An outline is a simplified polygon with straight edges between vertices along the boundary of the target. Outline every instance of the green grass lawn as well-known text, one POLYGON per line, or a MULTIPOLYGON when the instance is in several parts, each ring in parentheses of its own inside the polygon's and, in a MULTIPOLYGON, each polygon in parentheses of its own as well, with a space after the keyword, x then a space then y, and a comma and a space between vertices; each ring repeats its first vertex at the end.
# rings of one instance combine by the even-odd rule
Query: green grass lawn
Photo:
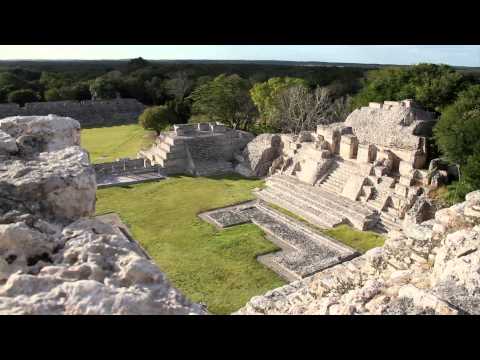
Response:
POLYGON ((118 158, 130 157, 135 158, 138 151, 152 144, 154 137, 154 133, 145 130, 137 124, 126 125, 98 128, 83 129, 81 132, 81 145, 89 151, 92 163, 107 162, 114 161, 118 158))
POLYGON ((347 225, 340 225, 333 228, 327 229, 320 228, 312 224, 306 220, 288 210, 273 204, 269 204, 269 206, 284 214, 300 221, 317 231, 325 234, 345 244, 362 253, 363 253, 372 248, 376 247, 383 246, 385 240, 384 236, 381 235, 372 231, 361 231, 347 225))
POLYGON ((210 313, 225 314, 233 312, 242 306, 253 296, 262 294, 285 283, 277 274, 260 264, 256 259, 257 255, 279 250, 275 245, 265 239, 261 230, 251 223, 220 230, 198 218, 198 213, 211 209, 225 206, 253 198, 251 190, 262 185, 262 180, 249 180, 234 176, 221 178, 194 178, 181 176, 153 183, 140 184, 131 186, 102 189, 97 192, 97 214, 115 211, 130 228, 134 236, 167 275, 171 282, 193 301, 206 303, 210 313))
POLYGON ((366 251, 375 247, 383 246, 385 240, 384 236, 374 232, 370 231, 361 231, 353 228, 347 225, 339 225, 334 228, 321 230, 326 234, 330 236, 362 253, 366 252, 366 251))

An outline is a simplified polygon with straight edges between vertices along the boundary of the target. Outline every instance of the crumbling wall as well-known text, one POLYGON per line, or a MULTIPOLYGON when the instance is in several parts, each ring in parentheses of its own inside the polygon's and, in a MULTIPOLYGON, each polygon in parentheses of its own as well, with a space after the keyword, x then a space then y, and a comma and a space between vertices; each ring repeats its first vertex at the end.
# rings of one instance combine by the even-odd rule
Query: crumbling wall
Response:
POLYGON ((331 315, 352 314, 440 314, 480 314, 480 190, 467 195, 465 202, 437 211, 434 219, 418 224, 408 222, 404 223, 403 232, 391 232, 383 247, 374 248, 359 257, 316 274, 310 277, 268 292, 264 295, 252 298, 245 307, 239 310, 237 314, 327 314, 331 315))
POLYGON ((0 118, 15 116, 42 116, 52 114, 64 117, 70 117, 79 121, 82 126, 98 126, 128 124, 137 122, 139 115, 144 111, 145 106, 135 99, 116 99, 112 100, 84 101, 65 101, 43 102, 26 103, 24 107, 21 107, 17 104, 0 104, 0 118))
POLYGON ((205 314, 203 307, 192 303, 170 284, 158 267, 145 256, 139 246, 113 227, 94 219, 96 183, 94 169, 90 164, 87 152, 79 147, 80 125, 75 119, 53 116, 16 117, 0 120, 0 314, 205 314))

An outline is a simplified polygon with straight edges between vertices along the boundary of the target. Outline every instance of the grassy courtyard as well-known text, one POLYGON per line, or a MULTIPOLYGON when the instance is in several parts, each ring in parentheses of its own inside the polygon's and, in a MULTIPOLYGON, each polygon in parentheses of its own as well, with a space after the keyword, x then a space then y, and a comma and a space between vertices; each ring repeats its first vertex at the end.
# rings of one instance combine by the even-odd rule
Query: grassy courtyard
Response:
POLYGON ((83 129, 81 133, 81 145, 89 151, 93 163, 114 161, 118 158, 128 157, 135 158, 138 151, 149 146, 153 142, 154 136, 153 132, 147 131, 137 124, 124 125, 98 128, 83 129))
MULTIPOLYGON (((220 230, 198 218, 198 213, 252 199, 252 188, 265 186, 263 181, 246 179, 236 176, 217 178, 196 178, 180 176, 158 182, 97 190, 97 214, 116 212, 130 228, 134 236, 144 247, 154 260, 167 275, 171 282, 193 301, 205 303, 211 313, 229 314, 241 307, 252 297, 286 284, 279 276, 258 262, 256 256, 278 250, 276 246, 265 239, 261 230, 252 223, 220 230)), ((89 151, 93 162, 107 162, 123 157, 134 157, 139 150, 150 145, 154 135, 135 124, 111 127, 82 130, 82 145, 89 151)), ((340 226, 334 229, 320 230, 362 252, 383 244, 384 239, 379 234, 358 231, 346 226, 340 226)), ((287 214, 299 218, 294 214, 287 214)))
POLYGON ((213 226, 198 218, 197 214, 203 211, 232 204, 252 198, 251 189, 261 186, 261 181, 248 180, 237 177, 221 178, 194 178, 181 176, 158 182, 131 186, 102 189, 97 192, 97 214, 116 211, 130 228, 134 236, 144 247, 176 287, 185 293, 193 301, 206 303, 210 312, 221 314, 231 313, 241 307, 253 296, 262 294, 285 283, 278 275, 257 262, 255 256, 277 250, 276 246, 264 239, 262 231, 253 224, 246 224, 219 231, 213 226))

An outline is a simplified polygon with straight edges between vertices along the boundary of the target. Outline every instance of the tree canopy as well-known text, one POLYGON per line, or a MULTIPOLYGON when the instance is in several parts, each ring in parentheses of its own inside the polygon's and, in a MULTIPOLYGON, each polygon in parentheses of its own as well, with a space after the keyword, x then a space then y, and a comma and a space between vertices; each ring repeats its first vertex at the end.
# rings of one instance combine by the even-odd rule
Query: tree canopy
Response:
POLYGON ((147 108, 139 117, 139 123, 144 129, 156 131, 158 135, 162 131, 168 128, 168 127, 176 122, 176 118, 175 114, 169 107, 165 105, 161 105, 147 108))
POLYGON ((20 105, 20 106, 24 106, 26 102, 34 102, 38 101, 38 97, 36 93, 32 90, 28 89, 23 89, 21 90, 16 90, 9 93, 8 98, 8 102, 12 103, 16 103, 20 105))
POLYGON ((424 64, 419 64, 414 66, 402 68, 396 67, 382 69, 369 71, 364 79, 362 88, 353 100, 354 107, 366 106, 370 102, 382 102, 386 100, 392 100, 396 101, 410 98, 415 100, 427 110, 439 112, 446 106, 455 101, 457 93, 465 88, 468 84, 467 78, 451 67, 446 65, 424 64))
POLYGON ((250 84, 248 80, 244 79, 237 75, 227 75, 223 74, 210 81, 200 86, 194 91, 190 97, 193 101, 193 113, 207 116, 213 121, 221 122, 235 129, 246 129, 255 119, 256 110, 249 94, 250 84))
POLYGON ((262 122, 271 126, 279 118, 279 97, 282 92, 283 91, 291 87, 298 86, 302 86, 307 87, 307 82, 304 80, 299 78, 283 77, 284 78, 276 77, 261 83, 256 83, 250 91, 250 94, 253 101, 259 112, 262 122))
POLYGON ((445 109, 434 129, 434 135, 437 145, 447 160, 460 166, 461 180, 462 184, 461 188, 466 192, 472 189, 480 188, 480 85, 473 85, 459 94, 456 101, 445 109))

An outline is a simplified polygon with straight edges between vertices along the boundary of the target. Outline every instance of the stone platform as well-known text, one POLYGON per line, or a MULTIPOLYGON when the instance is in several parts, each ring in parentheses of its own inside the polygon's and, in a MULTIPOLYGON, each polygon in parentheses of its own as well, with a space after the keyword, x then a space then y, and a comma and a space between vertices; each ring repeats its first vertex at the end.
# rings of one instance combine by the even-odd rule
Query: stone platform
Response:
POLYGON ((136 174, 128 174, 110 175, 104 176, 97 178, 97 188, 103 188, 115 186, 131 185, 140 183, 156 181, 166 179, 165 175, 156 171, 155 172, 136 174))
POLYGON ((274 271, 287 281, 292 282, 306 277, 359 255, 356 251, 341 243, 325 235, 312 230, 304 224, 274 210, 261 201, 252 201, 199 214, 199 217, 221 229, 250 222, 258 226, 265 232, 268 239, 282 249, 273 253, 259 256, 257 260, 274 271))

